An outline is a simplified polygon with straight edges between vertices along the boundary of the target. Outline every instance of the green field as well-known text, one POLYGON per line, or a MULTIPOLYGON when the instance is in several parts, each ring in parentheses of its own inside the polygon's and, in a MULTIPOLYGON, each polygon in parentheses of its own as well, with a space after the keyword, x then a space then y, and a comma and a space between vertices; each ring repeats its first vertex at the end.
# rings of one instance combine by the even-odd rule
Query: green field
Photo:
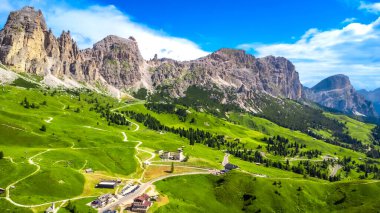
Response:
POLYGON ((380 182, 367 184, 363 182, 350 183, 322 183, 311 181, 292 179, 277 179, 256 178, 246 174, 242 174, 238 172, 233 172, 223 177, 208 176, 202 175, 198 176, 178 177, 168 179, 161 181, 156 184, 159 191, 169 197, 170 202, 166 205, 158 208, 156 212, 260 212, 365 212, 377 212, 380 207, 377 196, 372 196, 380 190, 380 182))
POLYGON ((325 115, 331 118, 336 119, 340 122, 345 124, 350 135, 351 136, 361 141, 366 144, 370 144, 372 141, 371 130, 376 126, 373 124, 369 124, 361 122, 344 115, 339 115, 327 113, 325 113, 325 115))
MULTIPOLYGON (((86 91, 69 91, 49 90, 36 87, 19 79, 14 86, 6 86, 0 93, 0 149, 4 154, 4 158, 0 160, 0 188, 9 189, 9 199, 24 207, 17 207, 5 200, 6 194, 0 194, 0 212, 40 212, 45 210, 51 202, 64 203, 58 212, 68 212, 75 207, 80 212, 94 211, 85 205, 95 197, 105 193, 114 193, 115 190, 95 189, 95 184, 102 179, 143 180, 141 162, 147 160, 156 150, 175 151, 182 146, 188 162, 175 163, 176 165, 194 168, 221 169, 226 147, 212 148, 200 143, 190 144, 188 139, 172 132, 161 132, 150 129, 143 123, 127 118, 137 124, 127 125, 116 125, 100 115, 107 110, 97 112, 95 101, 102 107, 112 109, 108 113, 126 110, 151 115, 162 124, 171 128, 198 129, 215 135, 222 134, 227 141, 237 141, 246 149, 263 152, 264 158, 274 161, 284 162, 291 157, 280 156, 268 151, 267 145, 263 138, 280 135, 305 146, 304 151, 319 149, 323 154, 311 161, 322 161, 324 155, 341 158, 350 156, 357 164, 366 162, 365 154, 317 140, 306 134, 282 127, 266 119, 245 113, 230 112, 227 117, 217 117, 209 113, 188 108, 186 118, 181 120, 177 115, 168 113, 158 113, 148 110, 142 101, 126 103, 107 96, 86 91), (95 174, 85 174, 85 168, 93 168, 95 174), (66 200, 77 198, 69 203, 66 200), (140 148, 134 148, 140 143, 140 148)), ((365 173, 353 169, 348 172, 338 171, 336 175, 340 177, 342 181, 333 183, 293 172, 247 161, 237 156, 230 156, 228 161, 240 167, 239 171, 222 176, 205 175, 183 176, 163 180, 156 183, 158 191, 169 198, 169 202, 162 206, 155 205, 151 211, 164 212, 254 212, 260 209, 263 212, 283 211, 289 212, 295 205, 299 211, 311 212, 319 210, 336 211, 351 208, 354 212, 364 208, 370 212, 378 207, 374 196, 380 191, 378 183, 371 183, 377 177, 372 173, 358 181, 359 177, 365 173), (273 186, 274 181, 281 181, 281 187, 273 186), (342 197, 345 199, 338 205, 333 204, 342 197), (303 189, 297 192, 298 186, 303 189)), ((370 143, 370 132, 373 125, 367 124, 339 115, 327 115, 344 122, 351 136, 370 143)), ((299 161, 308 160, 304 157, 294 156, 289 163, 290 166, 297 165, 299 161)), ((155 154, 152 163, 169 165, 155 154)))

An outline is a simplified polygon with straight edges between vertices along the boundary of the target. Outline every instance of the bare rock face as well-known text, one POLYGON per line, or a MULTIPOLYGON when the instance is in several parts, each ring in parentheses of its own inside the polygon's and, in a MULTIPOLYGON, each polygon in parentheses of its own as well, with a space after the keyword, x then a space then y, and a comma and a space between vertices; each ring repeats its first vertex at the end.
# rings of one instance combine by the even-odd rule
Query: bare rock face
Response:
MULTIPOLYGON (((1 46, 0 51, 0 60, 5 64, 13 65, 17 70, 25 70, 32 73, 40 74, 44 74, 45 64, 47 61, 47 53, 45 47, 45 42, 46 38, 49 38, 47 27, 41 11, 36 11, 31 7, 24 7, 22 10, 10 13, 4 29, 0 33, 0 42, 1 46)), ((51 43, 46 40, 47 47, 51 43)), ((56 47, 49 49, 52 51, 56 47)))
POLYGON ((183 97, 189 87, 194 86, 210 89, 217 89, 223 97, 220 101, 225 103, 231 100, 236 104, 250 111, 254 111, 253 106, 258 94, 268 95, 296 100, 306 98, 317 102, 325 106, 353 113, 357 112, 372 116, 373 109, 370 104, 354 91, 347 77, 337 76, 323 81, 311 89, 303 89, 293 63, 284 58, 270 56, 262 58, 256 58, 242 50, 237 50, 224 48, 204 57, 191 61, 182 62, 169 59, 160 59, 156 58, 145 62, 140 53, 136 40, 132 37, 126 39, 115 36, 108 36, 95 44, 92 48, 80 50, 68 31, 64 31, 57 39, 47 27, 42 13, 31 7, 25 7, 19 11, 10 13, 5 26, 0 32, 0 62, 22 72, 34 73, 43 76, 54 76, 60 78, 68 78, 94 86, 99 84, 115 87, 120 90, 135 90, 141 87, 152 89, 169 88, 169 94, 173 97, 183 97))
POLYGON ((364 97, 367 101, 371 101, 373 104, 377 114, 380 115, 380 88, 378 88, 372 91, 362 90, 357 91, 358 93, 364 97))
POLYGON ((25 7, 19 11, 13 12, 10 14, 4 29, 0 31, 0 61, 6 65, 11 66, 17 70, 40 75, 47 75, 51 74, 58 77, 64 76, 93 84, 99 81, 105 82, 120 89, 130 86, 135 82, 141 80, 140 68, 144 61, 138 49, 137 44, 134 38, 126 39, 114 36, 109 36, 94 45, 93 49, 80 50, 68 31, 64 31, 57 39, 47 27, 41 11, 37 11, 32 7, 25 7))
POLYGON ((355 91, 348 77, 340 74, 329 77, 323 80, 319 83, 310 89, 305 89, 304 92, 306 98, 327 107, 339 110, 351 114, 358 115, 375 116, 376 114, 373 105, 370 101, 366 101, 365 98, 355 91))
POLYGON ((108 84, 112 85, 120 89, 132 86, 136 82, 141 80, 141 74, 140 70, 144 62, 137 45, 137 42, 132 38, 126 39, 115 36, 107 36, 107 37, 95 44, 91 50, 87 50, 85 62, 85 66, 90 73, 93 70, 98 70, 100 74, 108 84), (89 63, 93 67, 88 67, 89 63))
POLYGON ((153 86, 169 85, 173 87, 172 91, 172 95, 177 96, 182 96, 188 87, 194 85, 210 88, 216 87, 226 91, 231 89, 244 97, 248 96, 251 91, 259 91, 268 93, 272 95, 277 96, 294 99, 300 99, 302 96, 302 87, 297 73, 293 64, 284 58, 271 56, 257 59, 253 56, 245 53, 243 50, 225 49, 221 49, 205 57, 196 60, 185 62, 180 62, 168 59, 154 60, 148 62, 154 67, 152 76, 153 86))

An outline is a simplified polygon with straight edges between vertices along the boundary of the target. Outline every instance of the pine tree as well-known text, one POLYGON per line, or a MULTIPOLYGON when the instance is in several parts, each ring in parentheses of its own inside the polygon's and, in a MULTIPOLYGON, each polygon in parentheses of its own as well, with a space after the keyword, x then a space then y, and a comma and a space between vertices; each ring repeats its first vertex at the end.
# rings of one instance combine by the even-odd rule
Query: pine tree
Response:
POLYGON ((42 125, 40 129, 40 131, 46 132, 46 126, 44 125, 42 125))

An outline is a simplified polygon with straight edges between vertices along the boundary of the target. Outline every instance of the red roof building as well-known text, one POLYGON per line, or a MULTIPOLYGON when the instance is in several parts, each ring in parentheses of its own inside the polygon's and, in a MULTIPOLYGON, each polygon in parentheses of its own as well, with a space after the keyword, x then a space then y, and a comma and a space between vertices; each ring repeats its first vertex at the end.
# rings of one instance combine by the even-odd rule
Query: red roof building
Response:
POLYGON ((147 211, 152 204, 153 203, 149 201, 150 198, 146 193, 135 198, 133 204, 132 202, 131 211, 135 212, 139 212, 143 213, 147 212, 147 211))

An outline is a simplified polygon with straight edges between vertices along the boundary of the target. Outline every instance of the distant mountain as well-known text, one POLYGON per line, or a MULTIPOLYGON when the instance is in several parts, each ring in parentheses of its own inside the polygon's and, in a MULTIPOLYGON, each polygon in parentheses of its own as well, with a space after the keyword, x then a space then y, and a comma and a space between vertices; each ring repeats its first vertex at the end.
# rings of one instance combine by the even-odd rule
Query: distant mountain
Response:
POLYGON ((111 35, 94 44, 92 48, 80 50, 68 31, 64 31, 57 39, 47 26, 41 11, 37 11, 32 7, 25 7, 19 11, 11 12, 4 27, 0 32, 0 62, 18 72, 25 72, 43 76, 43 83, 51 87, 84 87, 107 92, 115 96, 119 96, 123 93, 131 93, 143 88, 153 92, 165 92, 170 98, 177 98, 184 97, 190 88, 198 87, 206 91, 207 98, 222 104, 230 104, 255 113, 261 112, 263 96, 301 100, 305 98, 319 103, 325 106, 353 114, 374 116, 372 105, 355 92, 347 77, 340 75, 326 79, 311 89, 303 89, 294 65, 287 58, 269 56, 261 58, 256 58, 242 50, 227 49, 223 48, 207 56, 191 61, 179 61, 155 58, 147 61, 143 59, 140 53, 137 42, 133 37, 126 39, 111 35))
POLYGON ((307 99, 318 103, 326 107, 336 109, 346 113, 361 116, 363 115, 372 117, 377 115, 371 102, 367 100, 355 90, 347 76, 340 74, 326 78, 310 89, 305 87, 304 94, 307 99))
POLYGON ((363 89, 364 90, 358 90, 358 93, 362 95, 367 100, 372 102, 376 111, 379 116, 380 114, 380 88, 379 88, 372 91, 368 91, 363 89))

